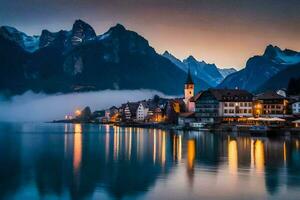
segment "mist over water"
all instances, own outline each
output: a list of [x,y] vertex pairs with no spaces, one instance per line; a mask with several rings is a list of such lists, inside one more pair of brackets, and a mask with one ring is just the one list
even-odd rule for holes
[[72,114],[75,109],[82,109],[86,106],[90,106],[92,111],[105,109],[113,105],[118,106],[129,101],[137,101],[152,98],[156,94],[162,97],[169,97],[160,92],[152,90],[104,90],[104,91],[80,93],[47,95],[42,93],[37,94],[29,91],[21,95],[14,96],[10,101],[0,100],[0,121],[9,122],[14,122],[19,121],[23,122],[50,121],[57,119],[63,119],[66,114]]

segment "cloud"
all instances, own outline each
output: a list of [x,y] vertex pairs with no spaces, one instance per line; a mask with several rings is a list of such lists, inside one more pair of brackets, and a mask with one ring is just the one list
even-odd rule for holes
[[41,93],[37,94],[30,91],[21,95],[15,96],[9,101],[2,100],[0,103],[0,121],[10,122],[21,121],[27,122],[38,121],[51,121],[57,119],[63,119],[66,114],[72,114],[75,109],[81,109],[89,105],[92,111],[105,109],[113,105],[118,106],[129,101],[137,101],[152,98],[156,94],[162,97],[168,97],[160,92],[151,90],[103,90],[105,91],[94,92],[63,94],[48,95]]

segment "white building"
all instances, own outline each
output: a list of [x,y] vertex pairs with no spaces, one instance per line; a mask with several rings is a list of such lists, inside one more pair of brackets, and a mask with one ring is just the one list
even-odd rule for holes
[[149,108],[150,107],[148,107],[146,102],[140,102],[138,107],[137,109],[136,116],[136,120],[139,121],[144,121],[148,114]]
[[223,102],[220,103],[221,112],[221,116],[228,117],[251,117],[252,115],[252,101],[249,96],[246,101],[241,99],[240,99],[236,102],[229,101]]

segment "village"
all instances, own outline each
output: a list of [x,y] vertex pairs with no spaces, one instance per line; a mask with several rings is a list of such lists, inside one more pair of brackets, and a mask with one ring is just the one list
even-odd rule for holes
[[56,122],[89,123],[95,123],[112,124],[120,126],[154,127],[159,128],[165,128],[195,130],[223,128],[234,130],[267,131],[272,129],[277,130],[300,130],[300,96],[287,96],[286,90],[271,91],[255,95],[245,90],[237,89],[209,89],[195,94],[195,84],[189,71],[187,77],[184,87],[184,97],[171,99],[162,98],[156,95],[151,99],[135,102],[127,102],[118,107],[114,105],[106,110],[91,112],[89,106],[82,110],[75,110],[75,116],[70,115],[66,115],[65,120],[53,121]]

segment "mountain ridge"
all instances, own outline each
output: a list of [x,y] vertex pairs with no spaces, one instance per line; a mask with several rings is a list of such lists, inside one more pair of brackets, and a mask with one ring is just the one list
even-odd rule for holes
[[239,71],[232,74],[226,77],[218,86],[218,88],[234,88],[239,87],[237,88],[245,89],[250,91],[254,91],[260,87],[263,83],[275,75],[289,66],[296,64],[300,62],[300,53],[294,51],[288,50],[281,50],[278,46],[268,45],[262,55],[257,55],[250,58],[248,60],[245,67]]
[[[0,91],[13,95],[22,93],[28,90],[36,92],[55,93],[59,92],[66,93],[95,90],[116,89],[151,89],[160,91],[166,94],[177,95],[183,93],[183,87],[187,73],[182,70],[177,68],[173,63],[164,57],[156,53],[155,49],[149,45],[148,41],[137,33],[126,29],[123,25],[118,24],[112,27],[106,32],[100,35],[96,35],[92,27],[82,21],[75,21],[71,31],[62,30],[57,32],[51,32],[47,30],[43,30],[39,39],[39,46],[34,52],[26,51],[19,42],[0,33]],[[210,87],[207,83],[195,77],[195,81],[204,89]],[[19,30],[17,33],[23,33]]]
[[177,58],[169,52],[165,51],[162,55],[167,58],[172,62],[178,67],[183,70],[187,72],[189,68],[190,69],[192,74],[196,77],[200,78],[207,82],[209,84],[214,87],[218,85],[224,78],[225,77],[231,73],[235,72],[235,70],[230,70],[224,73],[223,69],[219,69],[215,64],[211,64],[207,63],[204,61],[199,61],[194,57],[191,55],[181,61],[181,60]]

